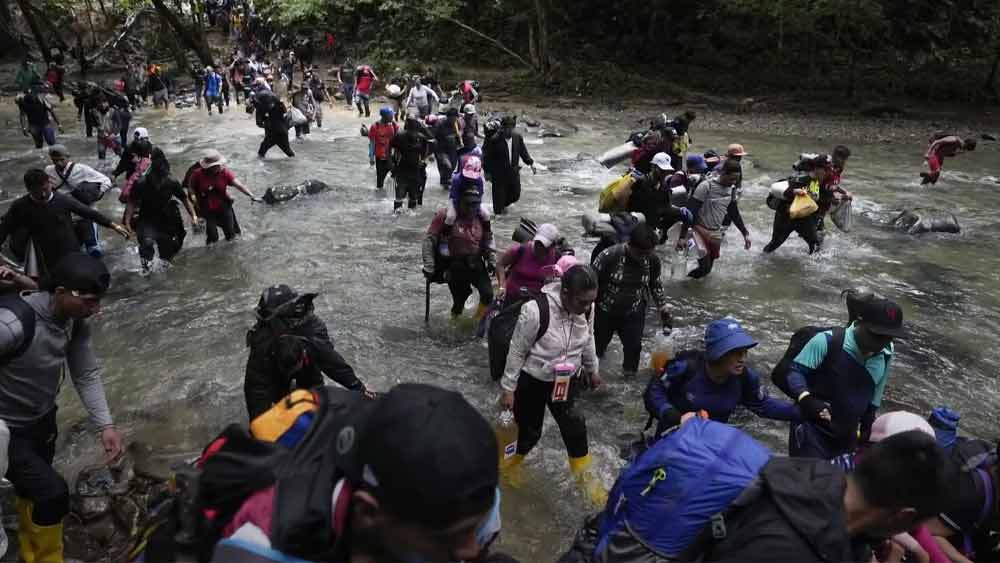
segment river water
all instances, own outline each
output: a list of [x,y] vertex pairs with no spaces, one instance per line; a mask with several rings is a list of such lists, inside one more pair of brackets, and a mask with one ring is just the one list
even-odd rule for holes
[[[95,346],[106,367],[104,380],[112,410],[129,439],[152,443],[167,457],[191,456],[228,423],[245,421],[242,385],[246,357],[245,332],[253,322],[253,308],[262,289],[276,282],[319,293],[316,312],[327,321],[339,349],[370,388],[383,391],[400,382],[419,381],[459,390],[489,417],[497,415],[496,389],[489,379],[485,343],[473,338],[472,322],[454,324],[448,320],[449,294],[444,286],[433,287],[430,325],[423,322],[424,284],[420,269],[420,244],[434,210],[446,203],[431,165],[424,209],[393,217],[391,194],[374,191],[374,171],[366,165],[367,140],[357,135],[361,120],[338,105],[304,143],[292,143],[299,157],[288,160],[274,148],[265,162],[255,156],[262,133],[240,107],[210,118],[203,110],[141,110],[132,123],[147,127],[179,175],[207,148],[221,149],[238,177],[260,196],[269,185],[315,178],[330,184],[333,190],[278,206],[252,205],[237,192],[237,214],[244,231],[242,239],[205,248],[203,235],[191,233],[173,266],[149,276],[140,275],[136,246],[104,230],[114,285],[96,324]],[[728,142],[741,141],[750,152],[742,211],[752,233],[753,249],[745,252],[734,228],[713,273],[704,281],[664,278],[681,345],[697,345],[707,321],[728,315],[740,320],[761,343],[750,358],[763,374],[779,358],[792,331],[803,324],[839,324],[847,315],[838,294],[846,287],[873,287],[902,305],[913,336],[899,345],[885,403],[923,413],[937,405],[948,405],[962,412],[964,430],[990,438],[1000,407],[996,378],[1000,343],[998,226],[994,210],[1000,207],[993,146],[950,161],[937,190],[918,186],[924,140],[889,145],[844,138],[853,150],[844,185],[856,194],[854,232],[832,232],[821,255],[811,257],[795,235],[772,257],[759,252],[769,239],[772,212],[764,206],[765,186],[786,174],[799,151],[831,151],[833,143],[748,132],[737,136],[700,131],[694,123],[695,149],[724,148]],[[599,189],[617,174],[578,154],[598,154],[621,140],[632,125],[630,119],[574,113],[579,132],[564,138],[540,138],[531,130],[524,133],[530,153],[549,170],[523,172],[524,194],[510,215],[494,222],[499,246],[508,247],[518,216],[555,223],[585,260],[596,241],[582,237],[580,214],[594,210]],[[527,462],[528,483],[520,490],[505,490],[503,549],[527,561],[553,561],[590,509],[569,479],[564,447],[550,419],[544,436]],[[609,487],[621,464],[617,454],[622,435],[639,430],[646,419],[640,398],[647,374],[626,383],[621,376],[621,347],[615,340],[604,363],[605,391],[584,396],[580,406],[587,416],[596,467]],[[86,417],[69,384],[61,400],[58,462],[67,474],[99,458],[98,447],[83,425]],[[0,140],[0,178],[8,198],[22,194],[24,170],[48,161],[16,132],[16,117],[5,103],[0,111],[10,133]],[[910,237],[883,226],[899,208],[920,206],[953,211],[961,221],[963,234]],[[82,138],[69,100],[56,109],[70,130],[60,138],[83,163],[97,164],[93,141]],[[743,414],[736,420],[779,451],[784,451],[785,426]],[[556,110],[534,110],[531,115],[545,123],[560,123]],[[98,205],[118,218],[122,209],[112,194]],[[655,317],[650,314],[643,365],[647,365]]]

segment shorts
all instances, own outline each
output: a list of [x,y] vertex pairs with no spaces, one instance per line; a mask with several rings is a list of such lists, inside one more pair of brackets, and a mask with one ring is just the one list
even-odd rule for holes
[[164,88],[164,89],[153,92],[153,100],[154,106],[161,103],[165,104],[168,103],[168,90]]

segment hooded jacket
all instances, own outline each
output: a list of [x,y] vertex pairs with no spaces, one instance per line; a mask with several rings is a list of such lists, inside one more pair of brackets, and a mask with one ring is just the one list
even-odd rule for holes
[[849,538],[843,501],[847,481],[843,473],[825,460],[775,457],[760,471],[763,487],[761,495],[755,502],[726,520],[727,537],[710,549],[703,561],[726,563],[742,563],[752,561],[767,561],[775,563],[822,563],[869,561],[868,547],[863,540]]
[[553,365],[563,361],[573,363],[588,373],[597,372],[598,366],[593,332],[594,314],[593,306],[587,314],[581,315],[572,314],[563,307],[561,299],[561,283],[552,283],[542,287],[542,293],[549,301],[550,318],[547,332],[539,339],[535,341],[539,329],[540,315],[537,303],[533,300],[523,304],[511,341],[501,385],[507,392],[516,390],[518,377],[522,371],[543,382],[555,381]]

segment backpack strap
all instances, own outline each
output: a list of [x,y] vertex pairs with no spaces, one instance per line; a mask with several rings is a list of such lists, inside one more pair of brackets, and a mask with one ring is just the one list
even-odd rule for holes
[[534,299],[538,306],[539,312],[539,325],[535,340],[535,344],[545,335],[548,330],[550,322],[550,307],[548,297],[544,294],[535,297]]
[[828,340],[828,346],[827,353],[816,371],[829,372],[841,352],[842,354],[846,331],[844,328],[837,327],[832,329],[830,338]]
[[76,163],[75,162],[71,162],[65,172],[65,174],[61,173],[58,169],[54,169],[59,177],[62,181],[59,185],[53,188],[53,191],[57,190],[64,186],[68,186],[71,187],[68,179],[71,175]]
[[31,345],[35,333],[36,323],[36,318],[34,310],[18,294],[14,294],[0,298],[0,308],[5,308],[11,311],[17,318],[20,322],[22,327],[22,342],[16,349],[3,356],[0,356],[0,365],[4,365],[10,362],[10,361],[23,355]]

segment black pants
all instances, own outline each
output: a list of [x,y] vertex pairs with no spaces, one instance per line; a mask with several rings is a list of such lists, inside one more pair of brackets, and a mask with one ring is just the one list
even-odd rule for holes
[[363,111],[365,117],[370,117],[370,109],[369,96],[359,96],[356,105],[360,116]]
[[763,250],[766,253],[773,252],[785,242],[792,232],[798,233],[801,238],[806,241],[809,247],[809,255],[819,249],[820,244],[817,233],[817,222],[814,216],[797,219],[791,219],[788,213],[784,210],[775,212],[771,240]]
[[642,346],[642,336],[644,328],[646,305],[644,302],[636,311],[624,313],[603,311],[600,307],[596,310],[594,331],[597,356],[602,358],[614,334],[617,333],[622,343],[623,349],[623,371],[627,373],[637,373]]
[[375,161],[376,167],[376,183],[377,189],[383,189],[386,176],[391,171],[392,167],[391,161],[387,159],[378,159]]
[[206,244],[213,244],[219,240],[218,229],[221,228],[227,241],[232,240],[240,231],[236,219],[235,214],[231,206],[226,206],[223,210],[205,213],[202,214],[205,221]]
[[523,371],[520,374],[515,392],[514,414],[518,427],[517,454],[527,455],[535,446],[541,438],[546,406],[559,427],[569,457],[576,458],[586,456],[589,450],[585,417],[574,407],[579,384],[577,377],[572,379],[567,401],[554,403],[551,399],[554,383],[541,381]]
[[699,279],[708,275],[713,269],[715,259],[712,258],[710,254],[698,260],[698,265],[695,269],[688,273],[688,276],[694,279]]
[[451,260],[448,267],[448,286],[453,298],[452,315],[459,315],[463,312],[465,302],[471,294],[473,286],[478,291],[481,305],[489,305],[493,299],[492,283],[489,275],[486,271],[485,265],[479,256],[468,256],[466,257],[456,257]]
[[289,157],[294,157],[295,155],[289,144],[288,135],[287,130],[269,130],[265,130],[265,136],[259,148],[258,153],[259,157],[263,158],[272,147],[276,146],[280,149]]
[[422,180],[419,174],[397,174],[395,176],[396,183],[395,194],[394,209],[398,209],[402,207],[403,200],[406,199],[408,208],[415,209],[421,198],[422,186],[422,181],[426,181],[426,177]]
[[296,135],[296,138],[301,138],[303,135],[310,134],[310,126],[307,121],[304,125],[298,125],[294,126]]
[[223,113],[223,102],[222,97],[217,95],[218,96],[205,96],[205,101],[207,110],[210,115],[211,113],[213,105],[216,105],[220,114]]
[[437,152],[435,155],[436,162],[440,177],[440,185],[445,188],[450,187],[452,172],[455,168],[456,164],[458,160],[457,151],[449,152]]
[[34,505],[32,521],[39,526],[48,526],[59,524],[69,511],[69,492],[66,482],[52,467],[58,430],[56,424],[56,409],[54,409],[30,426],[22,428],[10,428],[9,463],[6,477],[14,486],[17,496],[32,501]]
[[139,254],[144,263],[152,260],[157,249],[161,260],[168,261],[174,257],[180,249],[186,234],[182,228],[178,234],[175,225],[158,224],[152,221],[139,221],[137,237],[139,245]]

